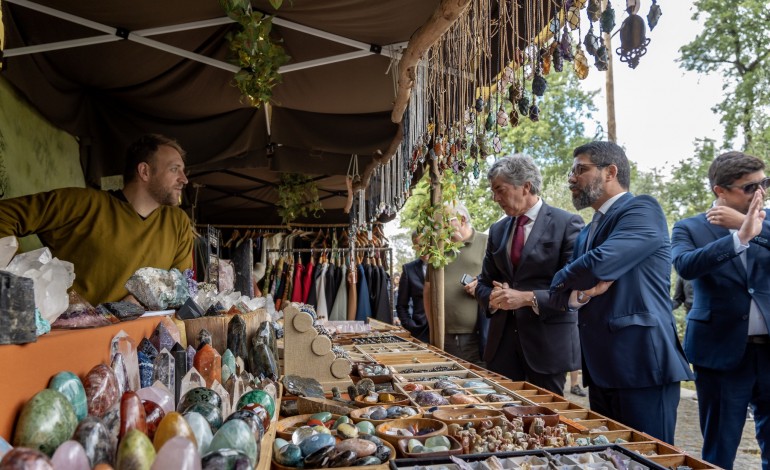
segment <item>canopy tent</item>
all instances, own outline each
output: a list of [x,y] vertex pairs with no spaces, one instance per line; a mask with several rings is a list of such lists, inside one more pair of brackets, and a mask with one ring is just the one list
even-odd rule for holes
[[[414,63],[471,1],[467,0],[323,0],[287,0],[277,12],[266,0],[251,1],[255,9],[277,15],[273,30],[292,60],[281,69],[282,83],[275,87],[269,109],[249,107],[233,83],[233,66],[227,69],[228,43],[224,37],[234,26],[217,1],[119,2],[115,0],[44,0],[34,4],[25,0],[2,1],[6,40],[3,74],[51,122],[80,139],[81,161],[88,184],[99,186],[100,177],[122,173],[124,148],[137,136],[152,131],[176,137],[188,153],[190,176],[186,205],[195,203],[194,214],[197,223],[226,224],[261,224],[281,222],[275,209],[280,172],[302,173],[315,179],[324,208],[323,222],[348,222],[342,211],[346,198],[345,177],[356,154],[360,168],[372,168],[374,160],[394,154],[404,134],[400,123],[409,89],[408,72],[396,62],[404,55]],[[540,28],[551,14],[552,1],[534,0],[541,4]],[[422,43],[413,48],[417,35]]]

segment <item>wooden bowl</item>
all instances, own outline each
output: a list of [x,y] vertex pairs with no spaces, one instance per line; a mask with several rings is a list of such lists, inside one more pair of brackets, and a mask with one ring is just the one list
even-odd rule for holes
[[[379,405],[410,405],[410,400],[408,395],[401,393],[395,392],[391,393],[396,399],[396,401],[385,403],[378,402],[376,403],[372,403],[364,401],[361,397],[356,397],[354,401],[359,407],[367,407]],[[391,392],[379,392],[382,393],[389,393]]]
[[476,424],[488,419],[504,417],[503,411],[499,409],[464,408],[440,408],[432,413],[433,418],[449,424],[458,424],[463,425],[469,423]]
[[398,442],[397,448],[400,455],[406,458],[428,458],[462,454],[463,451],[462,446],[458,440],[454,437],[446,435],[450,443],[450,447],[449,451],[424,453],[412,453],[408,452],[408,443],[411,439],[415,439],[423,443],[432,436],[423,436],[407,437],[401,438]]
[[401,436],[387,433],[390,429],[399,428],[416,428],[417,432],[430,428],[434,430],[418,435],[429,437],[439,435],[446,435],[448,430],[447,425],[443,422],[435,419],[423,418],[408,418],[403,419],[391,420],[376,426],[375,431],[376,436],[383,440],[387,441],[396,446],[399,440],[409,436]]
[[[307,470],[311,467],[291,467],[285,466],[276,462],[274,457],[275,453],[272,453],[272,460],[271,464],[273,469],[282,470]],[[397,452],[394,445],[387,441],[383,441],[383,445],[390,448],[391,454],[389,460],[395,460]],[[388,463],[385,463],[377,465],[356,467],[364,469],[369,468],[381,468]],[[352,468],[350,467],[343,467],[346,468]]]
[[[291,442],[292,433],[299,427],[303,426],[312,415],[313,414],[303,414],[279,420],[276,424],[276,436]],[[332,414],[332,416],[328,422],[334,423],[341,415]]]
[[502,411],[509,420],[513,420],[515,418],[522,418],[525,432],[527,432],[534,418],[543,418],[545,426],[556,426],[559,422],[559,416],[557,412],[542,406],[510,406],[502,408]]
[[[368,413],[368,411],[377,406],[387,409],[393,406],[406,406],[404,405],[381,404],[379,405],[374,405],[363,408],[361,408],[351,411],[348,415],[355,424],[362,421],[367,421],[371,422],[374,426],[393,420],[391,419],[387,419],[381,420],[362,418],[361,416]],[[408,406],[418,413],[409,418],[418,418],[423,416],[422,410],[418,407],[412,406]]]

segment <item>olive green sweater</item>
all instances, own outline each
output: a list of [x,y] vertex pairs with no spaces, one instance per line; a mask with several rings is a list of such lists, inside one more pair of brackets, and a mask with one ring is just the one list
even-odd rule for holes
[[481,272],[482,263],[486,252],[487,238],[486,234],[478,232],[474,229],[472,235],[460,250],[456,258],[444,268],[444,292],[445,330],[446,334],[464,334],[475,333],[478,305],[476,299],[466,293],[460,281],[463,274],[467,274],[474,277],[478,276]]
[[49,247],[54,257],[74,263],[76,277],[73,288],[93,305],[110,301],[119,301],[128,294],[124,284],[138,268],[149,267],[184,270],[192,267],[192,255],[193,235],[189,218],[181,209],[162,205],[144,220],[125,199],[121,192],[110,193],[105,191],[81,188],[66,188],[0,201],[0,236],[14,235],[18,237],[37,234],[43,245]]

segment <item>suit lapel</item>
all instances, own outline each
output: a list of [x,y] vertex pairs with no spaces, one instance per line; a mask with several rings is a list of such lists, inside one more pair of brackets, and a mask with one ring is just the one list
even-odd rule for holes
[[505,272],[508,280],[513,280],[513,272],[510,257],[509,246],[511,231],[513,224],[514,218],[509,216],[506,221],[505,230],[504,230],[497,250],[494,254],[494,256],[498,261],[499,265],[505,266]]
[[[598,225],[595,230],[591,241],[590,246],[586,247],[586,252],[600,245],[597,241],[601,239],[602,241],[606,239],[606,236],[600,236],[616,211],[617,211],[634,196],[629,192],[628,192],[613,203],[609,209],[600,219]],[[590,224],[584,228],[585,235],[586,237],[590,228]],[[583,237],[582,243],[585,244],[585,237]],[[582,231],[580,235],[583,235]]]

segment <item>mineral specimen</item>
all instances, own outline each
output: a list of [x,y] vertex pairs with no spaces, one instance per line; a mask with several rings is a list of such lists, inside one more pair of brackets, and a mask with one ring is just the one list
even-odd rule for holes
[[22,344],[36,341],[35,306],[33,280],[6,272],[0,271],[0,344]]
[[185,277],[178,269],[165,270],[156,268],[145,267],[137,270],[125,284],[126,289],[140,301],[145,306],[151,310],[161,310],[180,307],[190,296]]

